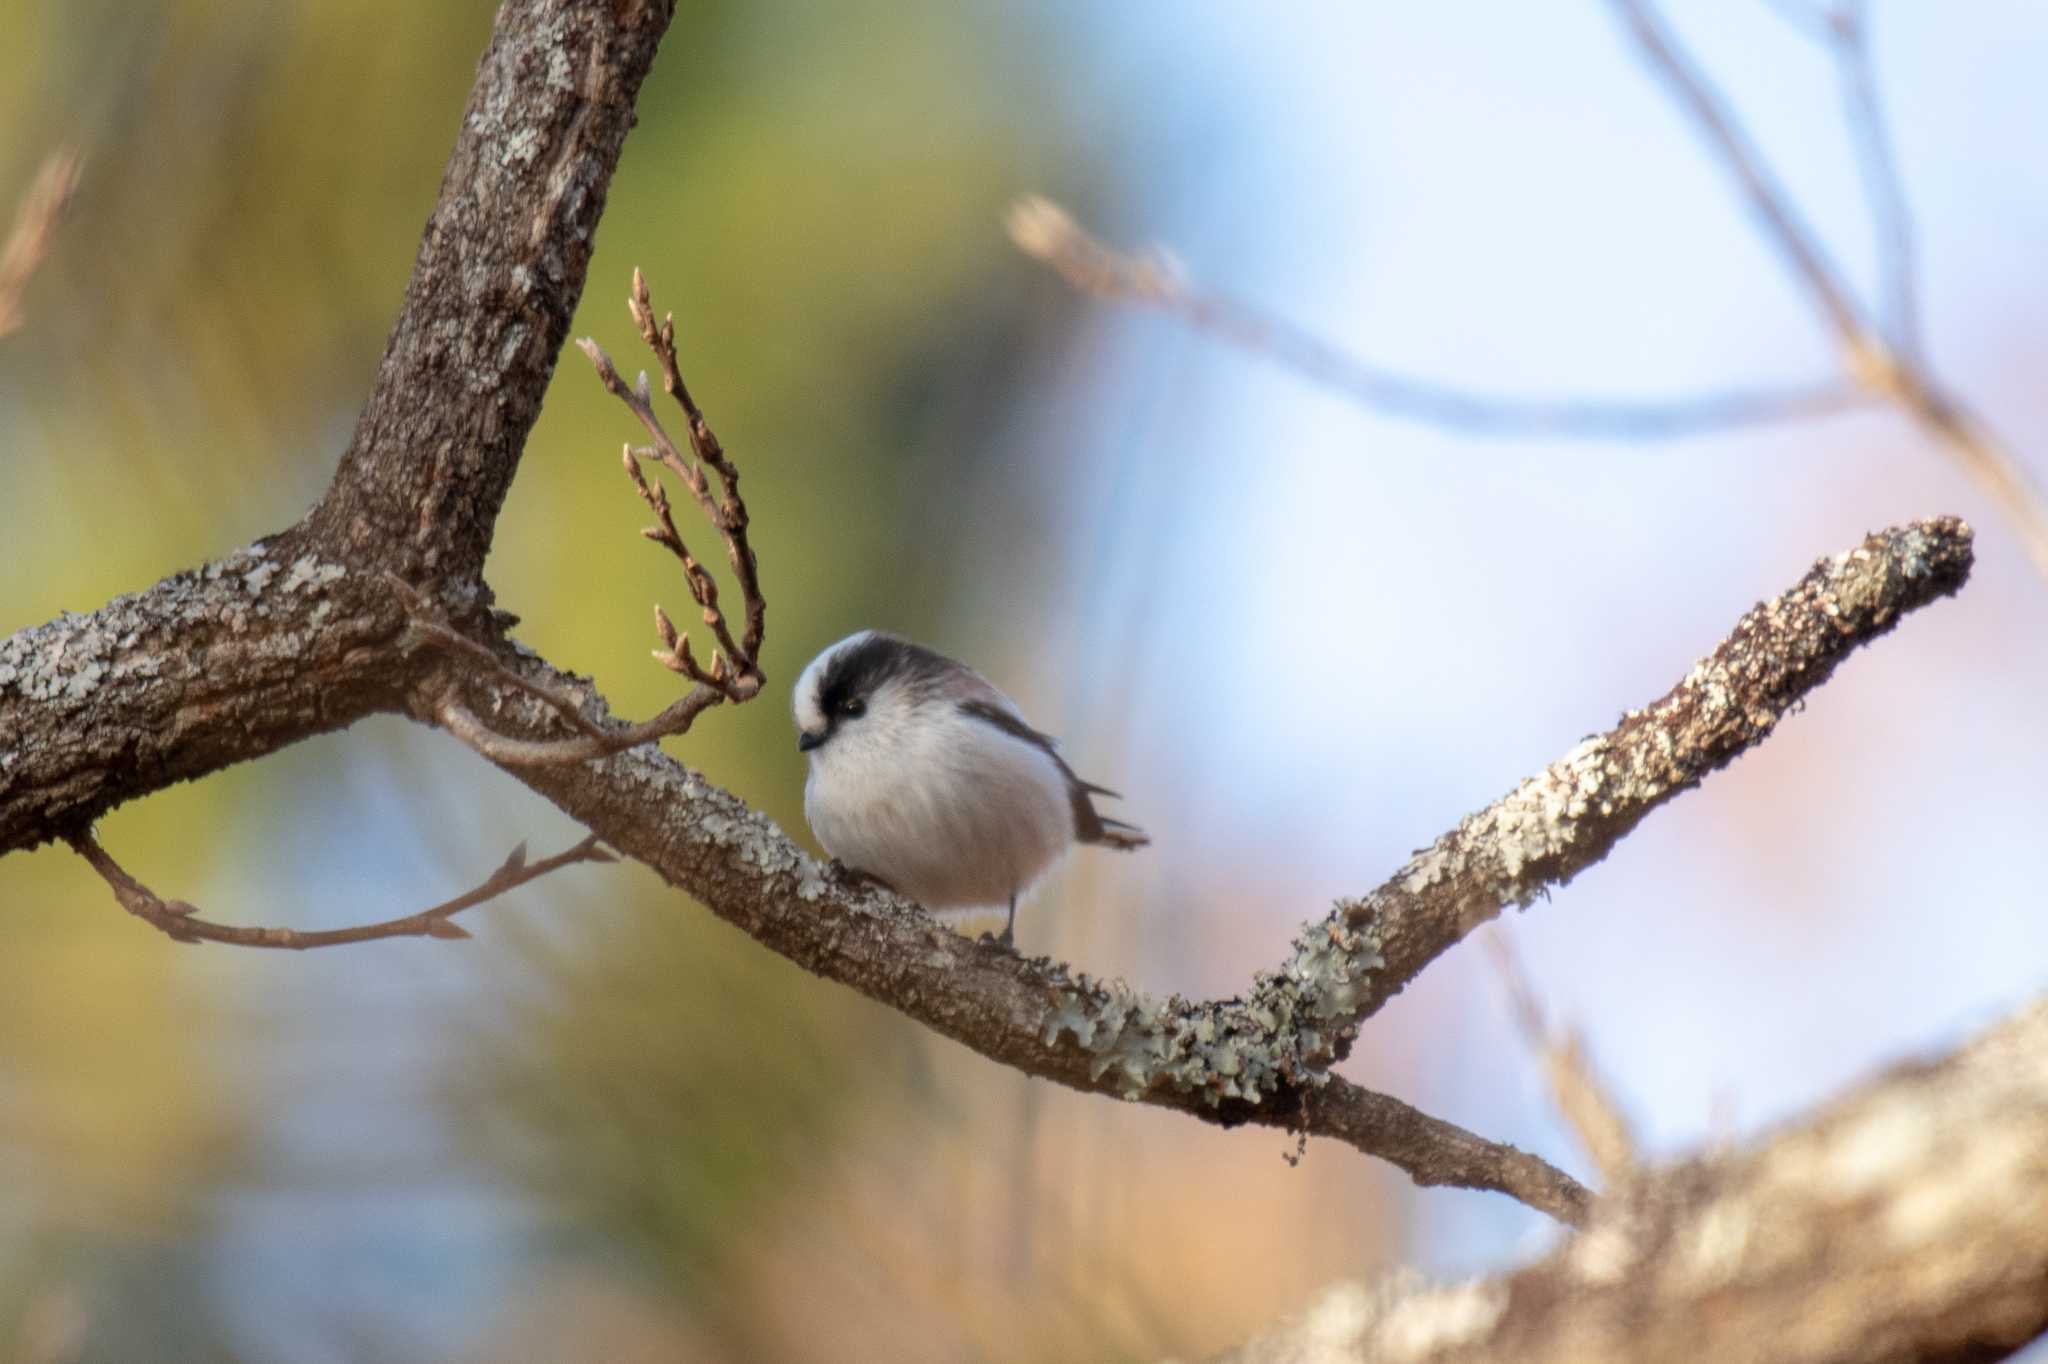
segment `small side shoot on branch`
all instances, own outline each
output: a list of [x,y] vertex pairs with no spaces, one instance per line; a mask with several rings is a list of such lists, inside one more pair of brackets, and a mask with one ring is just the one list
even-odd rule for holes
[[[646,371],[629,387],[604,349],[592,337],[578,340],[607,391],[620,399],[646,429],[652,444],[624,446],[622,458],[627,477],[657,522],[640,533],[675,556],[712,642],[708,664],[700,662],[687,636],[658,604],[654,609],[655,628],[662,645],[654,659],[694,684],[686,695],[654,717],[638,724],[602,729],[583,716],[583,699],[513,672],[483,646],[433,615],[421,602],[410,603],[417,633],[475,663],[482,671],[544,701],[579,734],[562,742],[516,739],[493,732],[452,692],[439,707],[438,718],[455,735],[492,762],[515,766],[590,761],[687,731],[699,713],[724,702],[742,704],[758,695],[767,681],[759,660],[765,632],[765,601],[760,588],[757,560],[748,538],[750,517],[740,490],[740,475],[680,375],[672,313],[656,321],[645,277],[635,268],[628,305],[643,340],[655,356],[664,389],[681,408],[689,451],[686,455],[655,412]],[[744,622],[736,639],[712,573],[690,548],[677,524],[666,487],[642,472],[643,461],[661,465],[686,488],[721,541],[741,594]]]

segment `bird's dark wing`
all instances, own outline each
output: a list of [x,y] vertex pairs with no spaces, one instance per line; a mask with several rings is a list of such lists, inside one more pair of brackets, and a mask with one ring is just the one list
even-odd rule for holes
[[959,709],[964,713],[1044,752],[1056,765],[1067,781],[1077,842],[1098,844],[1117,850],[1131,850],[1148,845],[1150,839],[1136,826],[1101,815],[1094,805],[1093,796],[1120,798],[1113,790],[1080,780],[1060,755],[1054,738],[1033,728],[1012,710],[996,701],[979,698],[959,701]]

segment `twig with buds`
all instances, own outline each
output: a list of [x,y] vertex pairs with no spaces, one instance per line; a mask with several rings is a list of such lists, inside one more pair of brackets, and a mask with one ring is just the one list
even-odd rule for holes
[[[765,601],[760,588],[757,561],[748,538],[749,514],[739,489],[740,475],[679,374],[672,313],[657,324],[644,276],[636,268],[627,304],[660,369],[663,386],[683,410],[690,454],[686,456],[655,413],[645,370],[628,387],[605,351],[590,337],[578,341],[607,390],[626,404],[652,437],[652,446],[624,446],[623,463],[629,479],[658,522],[640,533],[675,556],[713,641],[708,665],[699,661],[687,637],[658,604],[653,612],[662,648],[652,654],[658,662],[695,684],[689,693],[648,721],[615,729],[601,728],[583,714],[584,700],[517,674],[488,648],[455,628],[416,592],[399,582],[416,637],[471,660],[486,672],[549,705],[579,734],[563,742],[514,739],[493,731],[451,691],[439,704],[436,718],[462,741],[492,761],[517,766],[588,761],[686,731],[701,712],[724,702],[740,704],[758,695],[767,681],[759,660],[765,629]],[[745,617],[740,638],[735,640],[711,572],[692,552],[676,524],[666,487],[642,473],[641,461],[657,462],[683,483],[723,542],[742,596]],[[705,466],[718,476],[715,490]]]
[[[653,438],[652,447],[625,446],[622,463],[637,492],[659,521],[641,533],[674,554],[681,563],[690,592],[716,642],[708,669],[696,662],[688,642],[658,605],[655,609],[656,627],[666,649],[654,656],[667,667],[737,703],[757,695],[766,679],[757,660],[765,628],[765,602],[760,591],[757,563],[748,539],[749,516],[739,490],[740,476],[681,378],[676,357],[673,314],[666,314],[657,326],[644,275],[636,268],[628,307],[661,369],[664,389],[681,407],[694,460],[683,454],[653,409],[648,375],[642,370],[632,388],[625,385],[607,353],[591,337],[578,341],[607,390],[627,405]],[[638,467],[643,459],[657,462],[681,480],[726,545],[729,562],[742,591],[746,620],[743,640],[735,642],[720,603],[716,582],[689,549],[675,525],[666,492],[658,480],[649,482]],[[705,464],[718,475],[723,495],[713,492]]]

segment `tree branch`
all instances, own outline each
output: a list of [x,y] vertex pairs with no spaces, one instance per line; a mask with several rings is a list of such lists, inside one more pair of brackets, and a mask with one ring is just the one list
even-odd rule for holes
[[1358,1021],[1371,1016],[1437,956],[1509,905],[1525,906],[1599,861],[1650,812],[1755,746],[1856,647],[1889,632],[1905,613],[1957,591],[1973,563],[1972,530],[1949,516],[1872,534],[1857,548],[1820,561],[1788,592],[1747,612],[1726,639],[1665,696],[1576,748],[1485,810],[1468,817],[1370,895],[1344,903],[1301,937],[1280,976],[1299,985],[1283,994],[1335,1059],[1344,1056]]
[[527,862],[524,842],[481,884],[467,893],[413,914],[384,921],[329,930],[298,930],[286,928],[226,925],[197,918],[197,907],[182,901],[165,901],[127,872],[108,854],[91,831],[71,837],[70,844],[108,884],[120,906],[175,940],[194,945],[209,941],[247,947],[298,951],[400,937],[431,937],[449,940],[468,939],[471,935],[453,920],[454,915],[495,898],[562,867],[579,862],[610,862],[617,859],[600,847],[597,835],[590,835],[565,852],[535,863]]
[[1370,364],[1289,322],[1242,303],[1195,291],[1165,258],[1121,254],[1092,236],[1056,204],[1034,195],[1013,206],[1006,225],[1013,242],[1027,254],[1049,265],[1078,290],[1103,298],[1154,306],[1194,327],[1267,357],[1377,412],[1487,437],[1564,437],[1591,440],[1638,441],[1679,439],[1721,430],[1833,414],[1869,404],[1870,396],[1842,383],[1720,393],[1660,401],[1632,401],[1601,397],[1520,399],[1463,388]]
[[0,339],[18,330],[23,322],[22,300],[29,284],[44,259],[79,182],[83,158],[71,148],[61,148],[46,157],[18,207],[13,227],[0,253]]
[[580,294],[599,213],[632,117],[632,102],[673,10],[667,0],[508,0],[500,9],[384,359],[331,489],[295,528],[81,616],[68,615],[0,641],[0,854],[71,835],[129,799],[382,712],[407,709],[409,696],[448,663],[436,653],[399,648],[408,621],[385,573],[428,584],[455,613],[482,613],[490,597],[477,572]]
[[[1360,1023],[1434,958],[1508,904],[1524,904],[1600,859],[1649,812],[1758,742],[1856,646],[1889,632],[1903,613],[1957,590],[1971,566],[1971,533],[1959,520],[1944,518],[1873,535],[1857,548],[1821,562],[1786,594],[1747,613],[1726,640],[1666,697],[1584,744],[1486,810],[1469,817],[1368,897],[1343,903],[1300,936],[1289,958],[1238,998],[1200,1003],[1152,997],[956,934],[887,892],[838,880],[759,813],[661,754],[643,748],[589,764],[509,768],[520,780],[766,946],[819,975],[843,983],[1014,1069],[1076,1088],[1173,1109],[1228,1126],[1248,1122],[1336,1137],[1412,1171],[1423,1167],[1415,1130],[1397,1125],[1382,1101],[1323,1096]],[[552,711],[522,689],[474,679],[500,730],[543,735],[554,722]],[[1428,1179],[1529,1196],[1528,1179],[1506,1176],[1495,1158],[1450,1152]],[[574,682],[537,659],[505,651],[505,665],[553,686]],[[1559,1175],[1556,1196],[1532,1204],[1563,1215],[1584,1193]]]
[[377,379],[329,491],[301,525],[304,532],[351,566],[369,562],[415,582],[467,587],[478,582],[496,520],[580,298],[607,189],[633,118],[634,99],[672,15],[673,0],[507,0],[498,14]]
[[2039,571],[2048,575],[2048,502],[2030,471],[1989,427],[1946,389],[1918,353],[1910,268],[1910,239],[1903,199],[1871,83],[1860,7],[1853,5],[1827,15],[1844,78],[1850,125],[1885,264],[1887,293],[1895,330],[1889,335],[1870,321],[1827,251],[1738,119],[1731,104],[1668,29],[1649,0],[1610,0],[1650,70],[1694,125],[1703,143],[1730,173],[1796,282],[1803,286],[1842,344],[1850,376],[1865,390],[1898,406],[1943,448],[2005,512]]
[[1609,1189],[1623,1182],[1635,1171],[1637,1160],[1635,1141],[1625,1117],[1596,1074],[1576,1031],[1555,1032],[1552,1028],[1507,939],[1505,931],[1497,927],[1486,932],[1485,942],[1509,999],[1517,1025],[1531,1049],[1539,1056],[1554,1101]]
[[2035,1003],[1938,1063],[1909,1065],[1731,1154],[1650,1170],[1596,1207],[1587,1230],[1535,1265],[1501,1278],[1433,1288],[1408,1275],[1373,1288],[1343,1285],[1303,1318],[1226,1355],[1218,1364],[1484,1364],[1605,1364],[1744,1360],[1789,1364],[1994,1360],[2048,1329],[2048,1000]]
[[1846,344],[1873,334],[1841,270],[1739,120],[1731,105],[1673,36],[1647,0],[1609,0],[1649,66],[1735,180],[1746,202],[1764,228],[1767,241],[1784,257],[1795,280],[1806,290]]
[[[68,616],[0,642],[0,853],[61,836],[90,848],[90,822],[120,801],[386,709],[488,734],[502,746],[617,738],[595,691],[505,640],[479,573],[493,525],[575,303],[602,198],[669,5],[628,0],[508,0],[501,13],[379,378],[328,495],[288,532],[83,617]],[[1249,1122],[1336,1138],[1392,1161],[1421,1181],[1502,1190],[1569,1221],[1585,1216],[1586,1191],[1538,1159],[1471,1135],[1330,1075],[1368,1014],[1475,925],[1590,866],[1647,813],[1756,742],[1850,650],[1963,582],[1971,560],[1969,528],[1945,518],[1873,536],[1757,611],[1672,694],[1465,821],[1373,895],[1340,905],[1241,997],[1204,1003],[1157,999],[955,934],[888,892],[841,883],[756,812],[654,750],[511,770],[616,848],[643,861],[770,948],[1027,1074],[1180,1111],[1226,1126]],[[715,628],[721,654],[743,671],[760,647],[760,613],[732,470],[672,368],[672,333],[635,294],[642,326],[668,348],[663,378],[684,408],[695,456],[721,477],[725,498],[689,483],[721,529],[749,599],[743,640]],[[123,901],[195,925],[119,872]],[[439,612],[424,630],[405,602],[419,595]],[[466,637],[476,648],[449,648],[436,629]],[[392,574],[426,590],[394,591]],[[512,751],[478,745],[511,766]]]

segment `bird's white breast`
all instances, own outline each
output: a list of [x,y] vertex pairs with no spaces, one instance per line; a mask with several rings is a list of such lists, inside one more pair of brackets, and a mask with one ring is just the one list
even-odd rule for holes
[[1073,813],[1066,777],[1046,752],[960,710],[949,700],[909,709],[872,705],[866,722],[848,728],[812,754],[805,804],[809,824],[829,853],[932,909],[999,906],[1026,889],[1073,843]]

